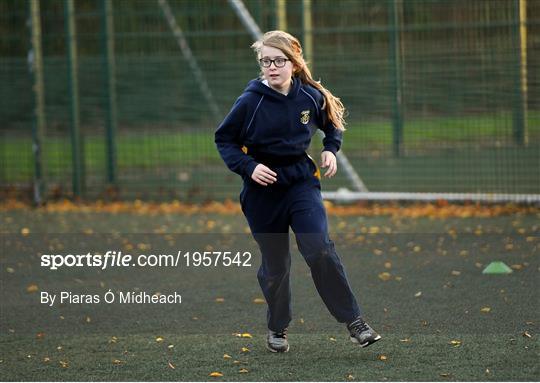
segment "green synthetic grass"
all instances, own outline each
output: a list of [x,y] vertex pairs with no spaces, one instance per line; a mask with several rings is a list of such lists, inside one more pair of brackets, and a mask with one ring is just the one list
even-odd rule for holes
[[[476,218],[330,217],[331,232],[353,288],[369,322],[384,336],[382,341],[364,350],[350,343],[342,324],[334,322],[316,293],[307,267],[292,242],[293,320],[290,327],[291,353],[278,356],[264,349],[265,305],[252,302],[261,296],[255,275],[260,260],[256,254],[250,268],[207,268],[108,269],[100,271],[82,268],[51,271],[38,267],[38,252],[120,247],[128,241],[137,249],[155,250],[186,249],[195,246],[239,246],[254,250],[250,235],[221,233],[243,233],[246,226],[244,217],[198,214],[189,216],[88,213],[53,213],[26,211],[6,211],[0,216],[3,226],[1,268],[0,372],[2,380],[94,380],[209,381],[281,381],[416,380],[445,381],[452,380],[537,381],[540,377],[537,360],[540,352],[538,333],[540,321],[539,289],[538,214]],[[51,308],[38,304],[38,293],[28,293],[26,288],[35,283],[40,291],[68,291],[95,294],[109,290],[179,291],[184,298],[180,305],[65,304]],[[482,275],[482,269],[494,259],[514,265],[515,271],[508,275]],[[235,333],[249,333],[253,338],[238,338]],[[221,372],[224,377],[212,378],[210,372]],[[379,278],[384,271],[390,274],[388,281]],[[368,231],[386,234],[361,234]],[[20,235],[23,228],[29,235]]]
[[[250,341],[235,339],[228,335],[181,335],[174,332],[163,334],[167,344],[157,344],[151,335],[121,335],[116,344],[109,344],[106,336],[91,336],[61,337],[37,342],[31,337],[7,343],[15,354],[2,363],[16,364],[20,369],[19,373],[3,375],[3,380],[108,381],[382,381],[533,381],[538,379],[538,369],[535,364],[538,345],[521,337],[512,339],[511,333],[479,337],[470,336],[462,337],[463,344],[459,347],[450,346],[442,336],[424,335],[416,337],[408,343],[403,343],[398,335],[385,336],[383,344],[367,349],[356,348],[341,338],[331,342],[326,334],[290,334],[291,350],[288,354],[270,354],[264,347],[264,336],[256,333]],[[213,378],[208,375],[213,372],[221,372],[223,377]],[[241,348],[248,346],[250,353],[241,352]],[[224,360],[223,353],[227,353],[233,358]],[[51,359],[48,363],[41,361],[46,355]],[[61,367],[60,361],[67,362],[68,368]],[[176,345],[171,351],[167,348],[168,343]],[[29,342],[34,344],[25,356]],[[60,345],[64,346],[60,352],[55,349]],[[385,354],[386,362],[378,359]],[[170,362],[175,368],[169,367]]]

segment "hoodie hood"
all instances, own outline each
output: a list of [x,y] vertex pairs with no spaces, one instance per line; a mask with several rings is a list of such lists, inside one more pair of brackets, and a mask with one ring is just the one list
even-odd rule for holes
[[293,76],[293,82],[291,88],[289,92],[286,96],[279,92],[273,89],[269,86],[263,83],[263,80],[259,79],[255,79],[250,81],[247,86],[244,92],[252,92],[274,98],[283,100],[284,99],[295,99],[298,95],[300,91],[301,85],[301,81],[297,78]]

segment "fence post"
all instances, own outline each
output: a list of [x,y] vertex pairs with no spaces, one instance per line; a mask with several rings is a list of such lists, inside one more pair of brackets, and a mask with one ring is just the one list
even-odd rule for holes
[[302,0],[302,15],[303,37],[304,56],[312,73],[314,70],[313,47],[313,37],[312,14],[312,0]]
[[257,25],[262,25],[262,18],[263,20],[262,13],[262,9],[261,11],[262,5],[262,0],[256,0],[253,4],[253,12],[252,12],[254,20],[256,21]]
[[35,204],[39,205],[43,202],[44,182],[43,159],[43,150],[44,134],[46,125],[44,87],[42,46],[41,42],[42,38],[40,8],[39,0],[29,0],[30,12],[31,44],[31,54],[29,54],[29,67],[33,80],[33,90],[35,99],[34,120],[32,127],[32,131],[34,162],[34,172],[33,195]]
[[514,0],[515,18],[514,38],[516,49],[516,61],[514,97],[513,118],[513,132],[515,143],[519,145],[528,145],[527,124],[527,41],[526,18],[526,0]]
[[399,0],[389,0],[388,5],[389,9],[390,39],[389,49],[390,65],[392,81],[392,99],[393,103],[392,112],[393,138],[393,153],[396,158],[402,156],[403,136],[402,101],[401,61],[400,48],[400,38],[399,29],[400,25],[399,14],[397,9]]
[[287,9],[286,0],[276,0],[276,6],[277,24],[277,28],[275,29],[286,31],[287,29]]
[[71,134],[72,156],[72,168],[73,172],[72,176],[73,192],[74,196],[80,197],[84,187],[84,162],[83,145],[80,132],[80,114],[79,91],[78,77],[77,42],[76,33],[74,4],[73,0],[65,0],[65,13],[66,33],[68,53],[68,76],[71,119]]
[[117,178],[117,153],[116,142],[117,120],[116,76],[115,57],[114,32],[113,12],[112,0],[102,0],[103,22],[103,57],[105,73],[105,95],[107,116],[106,119],[106,150],[107,172],[107,181],[111,184],[116,184]]

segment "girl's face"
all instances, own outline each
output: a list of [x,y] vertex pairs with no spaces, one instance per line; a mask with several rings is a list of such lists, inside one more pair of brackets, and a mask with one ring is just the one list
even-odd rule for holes
[[278,92],[286,94],[289,90],[291,85],[291,79],[294,67],[293,64],[281,50],[277,48],[267,46],[263,46],[260,55],[259,59],[271,60],[282,59],[286,59],[284,67],[277,67],[275,62],[270,63],[270,67],[264,67],[261,63],[261,69],[265,78],[268,82],[269,86]]

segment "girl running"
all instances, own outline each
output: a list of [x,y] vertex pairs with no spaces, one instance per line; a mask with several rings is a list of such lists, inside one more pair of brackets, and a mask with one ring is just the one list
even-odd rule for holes
[[321,196],[320,173],[316,165],[306,153],[313,135],[320,128],[325,134],[321,156],[321,167],[326,168],[325,177],[335,176],[337,169],[336,153],[340,150],[344,128],[344,105],[331,92],[313,79],[302,55],[302,47],[296,38],[284,31],[270,31],[252,45],[261,69],[261,77],[250,82],[215,133],[215,140],[219,153],[230,170],[240,175],[245,183],[239,197],[242,209],[263,257],[257,276],[268,306],[267,317],[268,332],[267,347],[271,352],[288,352],[287,328],[292,318],[291,312],[289,226],[295,234],[299,250],[309,266],[317,290],[331,314],[340,322],[346,324],[352,341],[366,347],[382,338],[362,318],[362,314],[349,284],[342,264],[329,237],[326,213]]

